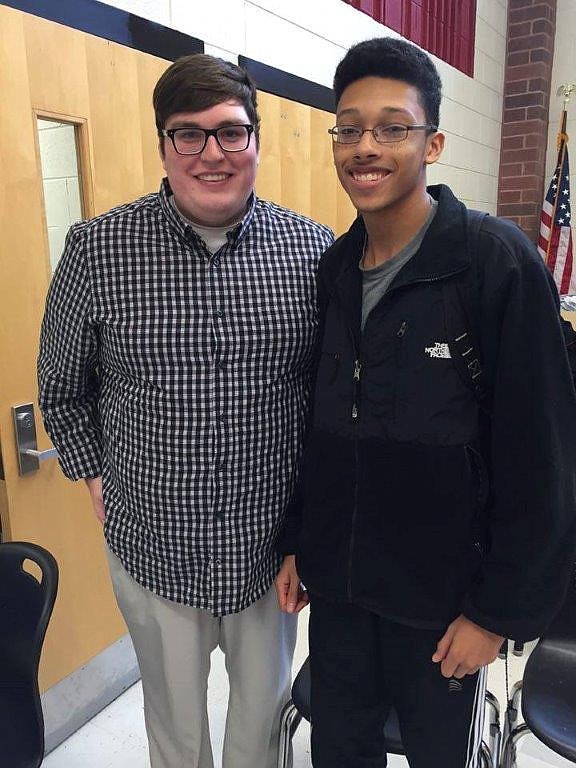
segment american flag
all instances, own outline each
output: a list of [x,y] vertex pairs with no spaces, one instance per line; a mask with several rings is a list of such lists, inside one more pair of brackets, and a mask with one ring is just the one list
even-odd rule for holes
[[561,132],[559,138],[559,149],[556,169],[543,204],[540,220],[540,231],[538,241],[538,250],[553,275],[560,295],[576,295],[576,271],[573,267],[573,245],[572,241],[569,174],[569,163],[567,143],[568,138],[565,131],[566,123],[566,112],[564,112]]

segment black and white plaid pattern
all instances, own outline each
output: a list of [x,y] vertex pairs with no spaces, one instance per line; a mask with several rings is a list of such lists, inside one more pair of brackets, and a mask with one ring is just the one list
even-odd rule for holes
[[279,566],[273,543],[294,484],[308,395],[308,376],[315,329],[315,271],[320,254],[333,240],[330,230],[284,208],[253,198],[249,212],[217,253],[211,256],[198,236],[178,215],[169,202],[170,188],[165,179],[159,192],[72,227],[48,295],[39,362],[40,404],[48,431],[58,449],[63,472],[71,479],[102,475],[107,514],[105,532],[108,543],[136,581],[162,597],[223,615],[242,610],[267,592]]

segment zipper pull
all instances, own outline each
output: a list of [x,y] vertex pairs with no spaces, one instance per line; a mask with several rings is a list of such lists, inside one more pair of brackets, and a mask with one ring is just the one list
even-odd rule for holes
[[352,411],[351,415],[353,420],[356,420],[358,417],[358,409],[356,404],[354,402],[352,409]]
[[362,366],[360,361],[359,360],[355,360],[353,378],[354,381],[357,382],[360,380],[360,375]]
[[397,333],[397,337],[402,338],[404,335],[406,331],[407,327],[407,322],[403,321]]

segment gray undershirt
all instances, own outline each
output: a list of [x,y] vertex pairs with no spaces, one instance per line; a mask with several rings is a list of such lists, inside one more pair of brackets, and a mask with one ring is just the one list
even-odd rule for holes
[[359,267],[362,273],[363,288],[362,309],[362,330],[364,328],[368,315],[386,293],[393,280],[402,267],[416,254],[429,227],[437,211],[438,203],[430,197],[431,204],[429,213],[422,227],[412,240],[396,255],[373,268],[365,268],[363,264],[363,254],[360,260]]
[[243,217],[240,217],[237,221],[222,227],[209,227],[201,225],[189,220],[178,208],[175,201],[174,196],[170,196],[170,202],[180,218],[196,232],[204,242],[209,253],[214,255],[227,241],[227,233],[236,227]]

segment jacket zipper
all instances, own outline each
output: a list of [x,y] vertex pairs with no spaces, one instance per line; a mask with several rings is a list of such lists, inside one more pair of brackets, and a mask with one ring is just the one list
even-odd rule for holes
[[359,452],[357,426],[357,421],[359,414],[359,406],[360,384],[362,365],[358,357],[354,364],[353,380],[354,390],[353,402],[351,416],[354,423],[354,446],[355,464],[354,487],[354,499],[351,523],[351,528],[349,544],[348,573],[348,580],[347,587],[348,599],[352,602],[352,566],[355,537],[355,528],[358,511],[359,493]]
[[348,572],[347,589],[348,599],[352,602],[352,566],[355,537],[355,529],[358,512],[359,490],[359,452],[357,428],[359,415],[360,393],[362,365],[352,329],[349,328],[350,336],[353,350],[355,355],[353,375],[353,400],[351,412],[351,418],[354,425],[354,446],[355,464],[354,487],[354,498],[351,522],[351,529],[349,542],[348,563]]
[[[362,364],[352,328],[348,326],[353,351],[355,356],[353,378],[354,387],[353,394],[353,402],[351,412],[351,419],[355,426],[354,439],[355,467],[354,494],[354,503],[351,522],[351,529],[348,556],[348,568],[347,591],[348,600],[352,601],[352,561],[355,539],[355,527],[358,514],[359,480],[359,453],[357,427],[359,415],[360,387],[362,368]],[[430,283],[453,276],[450,275],[419,280],[418,282]],[[400,338],[403,337],[408,324],[404,321],[396,335]],[[389,298],[390,292],[385,298]]]
[[357,358],[354,362],[353,383],[354,381],[353,402],[351,416],[354,421],[357,420],[359,413],[360,380],[362,368],[362,362]]

